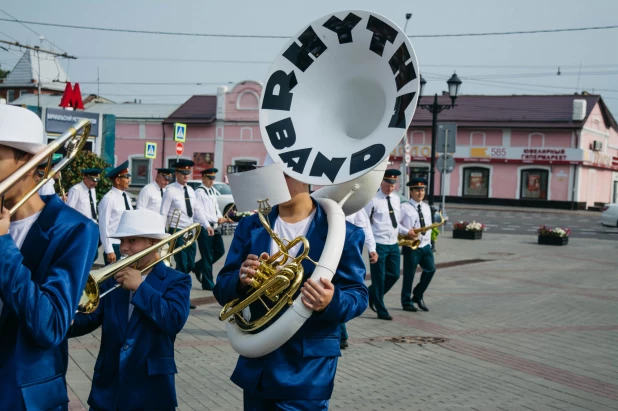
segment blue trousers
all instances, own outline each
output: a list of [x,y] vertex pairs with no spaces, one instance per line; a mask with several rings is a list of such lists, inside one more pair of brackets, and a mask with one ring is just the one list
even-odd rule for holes
[[388,315],[388,311],[385,306],[384,301],[384,296],[392,287],[396,283],[400,276],[400,250],[397,244],[388,245],[380,244],[376,244],[376,251],[379,257],[377,262],[370,265],[371,279],[372,283],[369,289],[369,296],[371,300],[375,305],[377,313],[381,316]]
[[245,391],[243,393],[244,411],[328,411],[329,400],[292,400],[270,399],[263,398],[259,391]]
[[201,274],[202,284],[202,289],[207,290],[214,290],[213,269],[213,264],[217,262],[225,253],[224,245],[221,233],[216,233],[212,236],[209,236],[206,230],[201,230],[198,239],[198,245],[201,257],[203,257],[195,263],[194,273]]
[[[118,244],[112,244],[114,252],[116,257],[116,261],[119,261],[121,257],[120,249],[120,245]],[[109,265],[108,258],[107,260],[107,255],[104,250],[103,254],[104,258],[104,264],[105,266]]]
[[[181,251],[174,254],[174,258],[176,265],[175,270],[188,274],[194,269],[195,263],[195,259],[197,247],[195,242],[190,246]],[[177,248],[185,244],[184,239],[180,237],[176,239],[175,248]],[[175,230],[170,230],[169,233],[173,234]]]
[[[430,244],[413,251],[410,247],[403,247],[403,282],[401,296],[401,302],[403,306],[410,305],[412,301],[411,293],[417,299],[423,299],[423,296],[431,281],[436,270],[435,266],[434,257]],[[412,292],[412,287],[416,270],[419,264],[422,269],[421,279]]]

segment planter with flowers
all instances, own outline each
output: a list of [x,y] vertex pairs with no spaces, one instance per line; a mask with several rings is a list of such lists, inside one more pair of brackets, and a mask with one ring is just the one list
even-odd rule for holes
[[479,222],[474,221],[468,222],[461,221],[453,224],[453,238],[465,239],[469,239],[474,240],[482,238],[482,233],[485,229],[485,225]]
[[550,228],[544,225],[541,225],[538,231],[538,244],[547,245],[556,245],[560,246],[568,244],[568,239],[570,235],[570,229],[557,227],[555,228]]

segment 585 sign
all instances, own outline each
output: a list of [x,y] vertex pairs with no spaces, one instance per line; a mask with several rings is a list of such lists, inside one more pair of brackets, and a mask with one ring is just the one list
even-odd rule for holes
[[506,158],[507,156],[507,152],[506,148],[491,147],[490,153],[491,157],[502,158]]

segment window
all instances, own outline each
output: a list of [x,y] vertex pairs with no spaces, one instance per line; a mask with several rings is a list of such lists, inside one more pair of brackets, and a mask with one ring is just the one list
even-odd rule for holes
[[146,186],[149,182],[149,166],[150,160],[142,158],[132,158],[130,164],[131,162],[131,171],[130,169],[131,177],[131,186]]
[[19,96],[21,97],[27,94],[32,94],[28,91],[30,90],[20,90]]
[[15,91],[13,90],[8,90],[7,93],[7,103],[10,103],[15,100]]
[[410,167],[409,175],[410,181],[415,178],[423,178],[429,181],[429,168],[427,167]]
[[[84,151],[88,151],[93,152],[93,147],[94,141],[92,141],[88,140],[85,144],[82,150]],[[61,155],[66,156],[66,150],[64,146],[62,146],[54,153],[59,154],[63,154]],[[55,136],[49,136],[48,134],[47,144],[49,144],[54,141],[57,137]]]
[[535,169],[521,170],[521,187],[520,198],[525,199],[534,199],[545,200],[547,199],[548,177],[549,174],[547,170]]
[[474,167],[469,167],[464,169],[463,179],[463,196],[468,197],[488,197],[489,187],[489,169]]
[[236,171],[234,172],[242,172],[246,171],[253,170],[256,165],[257,165],[257,161],[249,160],[235,160]]

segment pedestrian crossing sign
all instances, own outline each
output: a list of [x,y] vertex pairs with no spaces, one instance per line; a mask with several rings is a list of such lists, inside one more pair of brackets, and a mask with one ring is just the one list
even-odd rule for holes
[[145,158],[151,159],[155,159],[156,157],[157,147],[157,143],[147,142],[146,141],[145,150]]
[[174,140],[178,142],[185,142],[186,140],[186,124],[180,123],[174,123],[174,131],[175,129],[174,136]]

